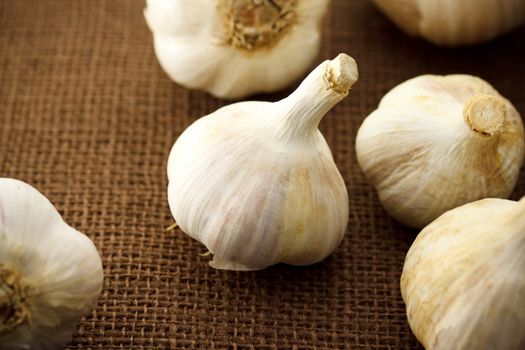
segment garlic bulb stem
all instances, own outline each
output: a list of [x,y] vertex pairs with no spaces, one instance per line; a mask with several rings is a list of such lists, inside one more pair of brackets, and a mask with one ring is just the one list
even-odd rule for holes
[[353,58],[345,54],[339,54],[335,59],[326,61],[309,74],[297,89],[288,97],[278,102],[277,106],[286,110],[285,117],[282,125],[285,135],[293,137],[303,137],[308,136],[317,131],[318,126],[323,116],[347,95],[351,87],[358,79],[358,75],[357,64]]
[[492,136],[498,133],[502,128],[506,119],[506,107],[505,100],[498,96],[481,94],[477,94],[470,99],[466,105],[464,111],[465,120],[470,128],[477,133],[483,136]]
[[0,263],[0,335],[11,331],[20,325],[30,321],[31,315],[29,304],[29,300],[31,296],[31,288],[24,283],[17,272]]

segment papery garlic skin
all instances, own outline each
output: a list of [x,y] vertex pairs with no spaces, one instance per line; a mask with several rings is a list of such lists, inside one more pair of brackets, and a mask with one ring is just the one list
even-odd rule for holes
[[196,121],[178,138],[171,151],[168,163],[168,199],[173,216],[182,230],[205,245],[214,256],[211,266],[220,269],[243,270],[257,270],[281,262],[297,265],[311,264],[320,261],[333,252],[343,238],[348,220],[348,197],[345,184],[335,164],[327,143],[317,128],[319,121],[335,104],[344,98],[357,79],[357,65],[351,57],[342,54],[332,61],[325,61],[312,72],[294,93],[279,102],[241,102],[224,107]]
[[525,24],[525,1],[521,0],[373,0],[377,7],[402,29],[409,34],[422,37],[435,44],[443,46],[457,46],[481,43],[492,39]]
[[[148,0],[144,15],[153,34],[156,55],[162,67],[172,80],[188,88],[206,91],[217,97],[227,99],[238,99],[252,94],[273,92],[284,88],[301,77],[312,65],[319,52],[321,37],[321,25],[329,4],[328,0]],[[249,33],[262,33],[257,36]]]
[[80,317],[85,315],[95,304],[101,292],[103,279],[102,264],[96,248],[89,238],[67,225],[52,204],[40,193],[28,184],[14,179],[0,178],[0,349],[23,349],[40,350],[61,349],[71,337],[74,328]]
[[444,214],[421,231],[407,254],[401,280],[401,293],[406,304],[409,324],[415,335],[427,350],[453,349],[458,350],[483,349],[520,350],[525,348],[525,198],[519,202],[500,199],[484,199],[459,207]]
[[356,150],[358,162],[366,177],[376,188],[383,206],[397,221],[420,229],[448,210],[469,202],[488,197],[506,198],[510,195],[516,183],[524,155],[524,132],[520,115],[509,101],[503,97],[491,86],[481,79],[466,75],[436,76],[426,75],[412,79],[397,86],[384,96],[377,109],[366,118],[358,132],[356,140]]

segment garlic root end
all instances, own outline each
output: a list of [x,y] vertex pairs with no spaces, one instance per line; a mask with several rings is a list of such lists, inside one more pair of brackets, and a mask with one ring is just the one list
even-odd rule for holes
[[175,222],[171,225],[169,226],[164,230],[168,231],[171,231],[175,229],[178,225],[177,222]]
[[30,286],[26,285],[20,277],[18,272],[0,263],[0,335],[9,332],[25,323],[31,323],[31,310],[29,305],[32,292]]
[[213,268],[221,270],[244,271],[254,271],[262,269],[266,267],[255,267],[244,265],[238,263],[232,262],[215,255],[211,261],[210,260],[209,265]]

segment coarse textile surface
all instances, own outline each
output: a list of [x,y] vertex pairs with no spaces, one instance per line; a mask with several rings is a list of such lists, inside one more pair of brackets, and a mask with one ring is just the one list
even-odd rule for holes
[[[164,231],[172,222],[166,198],[166,164],[169,150],[178,135],[195,120],[228,103],[197,91],[190,91],[171,82],[159,66],[153,52],[152,37],[141,14],[145,4],[143,0],[0,0],[0,177],[14,177],[34,185],[55,204],[67,222],[90,237],[101,253],[105,271],[104,289],[96,308],[79,322],[67,349],[412,349],[420,347],[410,331],[398,287],[405,254],[417,233],[395,222],[384,212],[372,187],[365,180],[357,164],[354,145],[357,128],[389,89],[409,78],[426,73],[470,73],[488,80],[525,115],[525,28],[520,29],[490,43],[470,48],[441,49],[403,34],[365,0],[334,0],[324,27],[322,52],[317,62],[347,51],[359,63],[360,79],[346,99],[324,118],[321,127],[349,190],[350,219],[346,236],[337,251],[322,263],[306,267],[276,266],[257,272],[216,271],[208,266],[209,257],[198,256],[207,249],[178,230]],[[513,199],[525,194],[525,174],[521,175]],[[286,95],[287,91],[257,99],[275,100]]]

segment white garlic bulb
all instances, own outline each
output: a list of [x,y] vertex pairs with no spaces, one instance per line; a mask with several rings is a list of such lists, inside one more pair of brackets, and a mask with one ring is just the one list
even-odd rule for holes
[[144,12],[146,20],[153,34],[156,55],[162,67],[172,80],[188,88],[204,90],[217,97],[229,99],[238,99],[252,94],[273,92],[283,88],[298,79],[311,67],[319,51],[321,36],[321,24],[329,4],[328,0],[147,0],[147,7]]
[[94,245],[89,238],[67,225],[53,206],[42,194],[27,184],[14,179],[0,178],[0,349],[17,349],[46,350],[62,348],[71,336],[76,322],[94,306],[102,290],[103,274],[101,260]]
[[367,117],[358,131],[356,145],[358,162],[365,175],[377,189],[381,201],[386,210],[398,221],[420,229],[446,211],[463,204],[486,197],[508,197],[515,186],[524,155],[524,133],[521,117],[511,103],[486,82],[476,77],[465,75],[433,76],[427,75],[412,79],[397,86],[384,96],[377,110]]
[[525,198],[518,202],[500,199],[484,199],[449,211],[427,226],[418,236],[407,254],[401,280],[401,293],[406,304],[409,324],[418,339],[427,350],[451,349],[460,350],[482,349],[515,350],[525,349]]
[[525,0],[373,0],[376,5],[401,28],[409,34],[422,37],[437,45],[450,46],[456,46],[480,43],[492,39],[521,25],[525,24]]
[[346,54],[340,54],[337,58],[320,64],[290,96],[276,103],[251,101],[232,104],[196,121],[178,138],[171,151],[168,163],[168,199],[173,216],[182,230],[205,245],[214,256],[211,266],[218,269],[257,270],[281,262],[296,265],[305,265],[320,261],[333,252],[343,238],[348,220],[348,197],[345,185],[326,142],[317,127],[321,119],[333,106],[344,98],[358,77],[356,62]]

